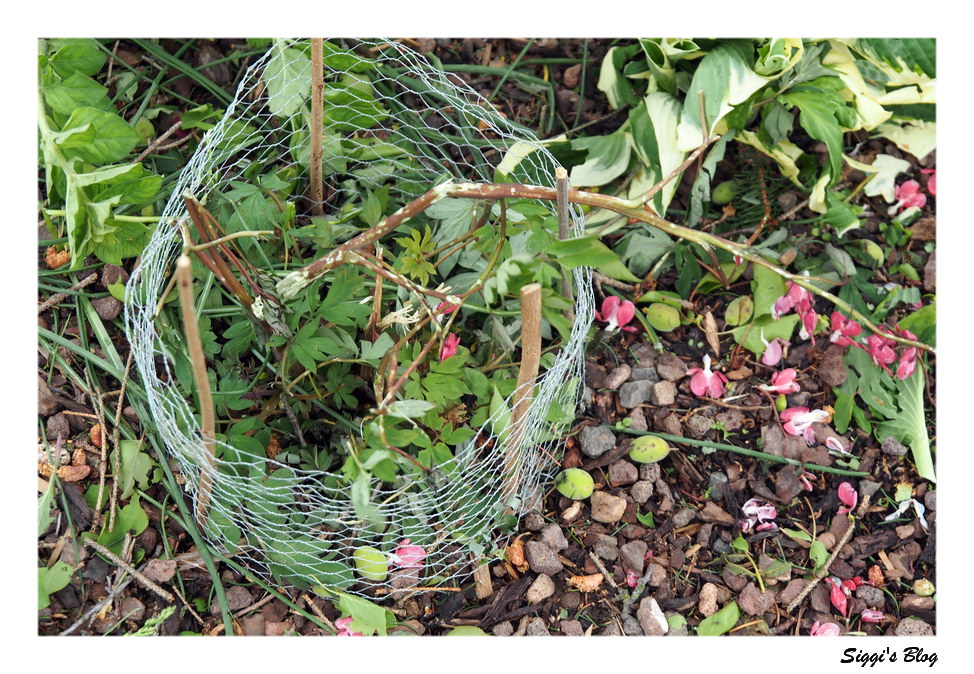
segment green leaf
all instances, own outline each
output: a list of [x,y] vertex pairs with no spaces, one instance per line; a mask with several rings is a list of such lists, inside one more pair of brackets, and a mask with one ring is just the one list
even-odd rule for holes
[[611,47],[602,61],[597,88],[605,93],[612,109],[616,109],[624,105],[634,104],[638,101],[627,78],[621,73],[625,63],[639,52],[640,47],[636,44],[623,47],[619,46]]
[[54,480],[50,480],[46,489],[38,500],[38,536],[43,535],[54,519],[51,515],[53,505],[53,501],[55,482]]
[[775,302],[786,293],[787,287],[785,280],[777,273],[761,265],[755,264],[753,273],[752,290],[754,294],[754,314],[756,318],[771,314],[772,308]]
[[[656,91],[646,96],[642,104],[631,111],[629,117],[632,145],[637,154],[646,166],[651,169],[651,178],[654,183],[664,178],[681,165],[687,153],[678,148],[677,133],[682,106],[678,99],[667,93]],[[679,185],[682,174],[678,174],[674,179],[654,196],[654,206],[657,213],[663,216]]]
[[46,608],[50,605],[50,595],[59,591],[68,585],[74,572],[73,567],[63,562],[57,562],[50,569],[43,567],[38,567],[38,610]]
[[811,137],[824,143],[828,149],[830,161],[830,186],[838,180],[841,172],[843,128],[854,128],[857,124],[854,110],[848,106],[840,93],[845,87],[838,77],[822,77],[796,86],[778,97],[778,100],[788,108],[795,107],[799,108],[799,123]]
[[107,517],[102,531],[98,538],[97,542],[111,550],[116,554],[120,554],[127,534],[138,536],[149,526],[148,517],[141,507],[139,496],[134,496],[126,506],[118,510],[113,531],[109,531]]
[[110,104],[107,95],[107,89],[90,78],[79,72],[75,72],[69,77],[64,79],[58,83],[43,87],[44,100],[56,114],[68,116],[77,108],[88,107],[106,110]]
[[375,634],[386,636],[387,632],[387,626],[394,621],[394,616],[386,609],[360,597],[337,592],[339,611],[353,618],[349,627],[351,631],[360,632],[365,636],[371,636]]
[[812,537],[806,532],[799,530],[792,529],[786,528],[781,528],[781,532],[788,536],[794,540],[807,542],[810,543],[813,541]]
[[835,428],[838,433],[843,434],[848,430],[854,405],[854,397],[845,393],[841,393],[836,396],[834,422]]
[[577,188],[602,186],[621,176],[629,165],[630,147],[627,134],[620,131],[604,136],[595,136],[571,140],[571,147],[576,150],[587,150],[588,154],[585,163],[572,167],[571,176],[571,185]]
[[749,324],[735,328],[732,333],[736,341],[756,355],[763,354],[766,347],[761,339],[763,333],[764,340],[770,342],[777,337],[789,341],[800,319],[796,314],[790,314],[775,321],[768,315],[761,316]]
[[734,627],[740,618],[740,611],[736,601],[726,605],[720,610],[701,621],[697,628],[697,634],[701,636],[718,636],[724,634]]
[[390,404],[387,409],[390,416],[406,419],[412,419],[421,417],[431,410],[435,409],[435,405],[429,402],[420,400],[399,400]]
[[843,278],[849,278],[856,275],[856,267],[850,255],[845,251],[830,244],[826,244],[825,251],[824,251],[828,261],[826,266],[833,269]]
[[106,55],[99,47],[95,40],[86,38],[57,40],[57,44],[61,46],[49,61],[56,73],[63,78],[67,78],[75,73],[87,76],[92,76],[98,73],[105,63]]
[[[837,236],[841,238],[851,231],[857,229],[861,226],[861,221],[858,216],[861,209],[846,203],[831,192],[825,197],[829,208],[824,215],[825,221],[836,230]],[[843,272],[837,269],[841,274]],[[854,271],[854,264],[852,267]]]
[[856,40],[854,48],[861,53],[873,60],[885,63],[898,72],[908,69],[918,74],[924,74],[932,78],[936,77],[936,38],[861,38]]
[[924,412],[923,393],[925,383],[922,368],[918,367],[912,375],[904,380],[896,379],[897,397],[896,402],[900,412],[889,420],[879,423],[876,433],[877,439],[881,441],[891,436],[910,446],[918,475],[934,483],[936,479]]
[[645,275],[654,263],[673,247],[674,243],[667,234],[653,227],[649,227],[644,230],[633,230],[628,233],[614,246],[614,250],[627,267],[635,274],[641,276]]
[[272,114],[284,117],[290,117],[303,107],[310,96],[311,68],[310,58],[305,52],[295,48],[285,46],[285,40],[276,40],[271,50],[272,56],[265,67],[263,78],[266,85],[268,100],[268,107]]
[[816,572],[822,568],[828,559],[829,554],[824,545],[820,540],[816,539],[811,544],[809,551],[809,559],[814,565],[813,571]]
[[615,253],[602,243],[596,235],[563,240],[554,242],[547,251],[550,256],[558,261],[565,269],[572,270],[578,267],[585,266],[591,267],[608,276],[617,280],[637,283],[641,280],[630,272]]
[[899,320],[899,327],[910,331],[916,335],[918,340],[932,346],[936,346],[936,304],[929,304]]
[[[132,495],[136,484],[143,490],[148,488],[150,480],[149,472],[155,464],[151,457],[143,451],[143,443],[138,440],[120,440],[119,449],[121,453],[120,464],[120,471],[117,477],[121,491],[120,498],[125,501]],[[112,455],[113,466],[115,464],[115,451]]]
[[719,45],[704,57],[695,71],[687,92],[679,126],[679,149],[689,152],[697,148],[703,141],[703,130],[700,106],[700,94],[704,97],[705,114],[710,136],[718,124],[736,105],[744,102],[767,83],[767,79],[756,74],[751,68],[753,57],[753,47],[746,41],[736,40]]
[[382,332],[374,343],[364,340],[360,342],[361,350],[360,359],[368,361],[377,361],[382,358],[385,354],[394,344],[392,337],[386,332]]
[[510,430],[511,418],[511,411],[507,404],[505,399],[500,393],[495,385],[493,389],[493,394],[491,399],[489,412],[493,434],[497,436],[502,445],[506,440]]
[[94,164],[108,164],[122,159],[130,153],[139,141],[138,134],[117,114],[92,107],[82,107],[74,110],[61,132],[89,127],[95,132],[91,141],[81,142],[80,136],[70,136],[57,144],[67,158],[79,158],[86,162]]

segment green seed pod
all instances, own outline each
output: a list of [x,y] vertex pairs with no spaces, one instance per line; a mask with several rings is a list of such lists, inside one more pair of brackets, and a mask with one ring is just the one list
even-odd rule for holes
[[672,449],[666,441],[661,438],[654,436],[640,436],[631,443],[629,454],[630,459],[638,463],[657,463],[666,457]]
[[573,500],[582,500],[590,497],[594,490],[594,481],[591,475],[584,470],[577,468],[570,468],[562,472],[556,477],[555,484],[557,490],[564,496]]
[[388,560],[386,555],[374,547],[364,546],[355,550],[353,554],[353,559],[357,574],[367,580],[378,581],[382,581],[386,579],[388,571]]
[[488,636],[484,630],[475,626],[459,626],[452,629],[446,636]]
[[681,322],[679,310],[669,305],[661,303],[655,303],[649,306],[646,312],[647,320],[653,328],[661,332],[668,332],[678,328]]
[[739,191],[739,185],[734,181],[725,181],[717,185],[711,193],[711,202],[718,205],[726,204],[733,200]]
[[776,409],[780,412],[782,412],[786,409],[788,404],[786,396],[783,394],[779,394],[776,399],[775,402]]
[[725,312],[725,320],[728,325],[733,326],[739,326],[749,321],[753,315],[754,309],[753,301],[749,295],[739,296],[729,304]]
[[933,596],[936,591],[934,584],[930,581],[925,579],[918,579],[914,581],[913,590],[916,595],[923,597]]
[[869,239],[860,239],[860,245],[862,249],[874,264],[874,266],[880,266],[885,260],[885,256],[881,247],[873,241]]

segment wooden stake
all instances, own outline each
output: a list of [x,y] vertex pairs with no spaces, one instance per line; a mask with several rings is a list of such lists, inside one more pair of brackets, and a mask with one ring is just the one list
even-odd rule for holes
[[[568,193],[569,188],[568,173],[562,166],[555,169],[557,200],[557,211],[559,231],[558,233],[559,239],[563,241],[568,239],[570,235],[569,223],[570,221]],[[564,297],[574,304],[574,298],[572,286],[567,271],[562,270],[562,292]],[[568,313],[569,321],[574,321],[574,311],[571,307]]]
[[311,109],[310,132],[311,145],[310,160],[310,176],[312,203],[312,214],[317,215],[323,215],[322,150],[323,110],[323,38],[312,38],[311,43],[312,60],[311,89]]
[[201,410],[201,423],[204,448],[206,453],[204,465],[200,466],[200,481],[197,502],[196,517],[201,526],[205,523],[212,487],[212,476],[215,471],[215,417],[212,397],[194,303],[192,285],[193,281],[190,257],[184,254],[177,260],[176,271],[183,321],[183,328],[192,365],[193,376],[199,396]]
[[473,576],[475,583],[475,591],[478,599],[484,599],[491,596],[494,592],[491,578],[489,570],[489,564],[483,564],[475,569]]
[[504,492],[505,499],[511,496],[517,488],[522,446],[526,433],[525,425],[533,396],[532,382],[538,376],[541,353],[541,286],[535,282],[521,288],[521,361],[514,398],[510,429],[505,458],[507,482]]

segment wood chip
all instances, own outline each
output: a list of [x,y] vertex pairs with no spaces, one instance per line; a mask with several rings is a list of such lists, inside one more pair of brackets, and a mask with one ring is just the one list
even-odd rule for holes
[[574,587],[582,592],[593,592],[599,588],[604,580],[603,573],[595,573],[595,574],[579,576],[570,576],[567,580],[567,585]]

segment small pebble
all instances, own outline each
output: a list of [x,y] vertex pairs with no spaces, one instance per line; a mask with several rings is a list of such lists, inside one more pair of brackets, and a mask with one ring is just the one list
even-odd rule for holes
[[618,522],[622,517],[625,512],[627,504],[625,499],[600,491],[594,491],[590,499],[592,518],[600,522],[611,524]]
[[604,384],[604,388],[611,390],[616,390],[630,378],[631,372],[631,367],[627,364],[623,363],[610,372],[605,379]]
[[622,385],[619,390],[619,403],[625,408],[630,409],[650,401],[653,389],[653,384],[648,381],[636,381],[634,382],[628,382]]
[[554,551],[561,551],[566,549],[569,544],[560,526],[554,523],[550,523],[542,529],[538,539]]
[[644,503],[650,498],[651,498],[654,492],[653,482],[644,480],[640,480],[633,485],[630,489],[630,494],[634,501],[640,504]]
[[616,438],[613,432],[607,426],[585,426],[581,431],[579,435],[580,446],[582,453],[591,458],[596,458],[607,452],[615,447]]
[[665,406],[672,405],[676,399],[677,390],[675,384],[669,381],[661,381],[653,384],[651,396],[651,400],[654,405],[661,406]]
[[555,590],[555,584],[551,577],[544,574],[540,574],[528,589],[526,595],[527,602],[532,605],[540,603],[554,594]]

